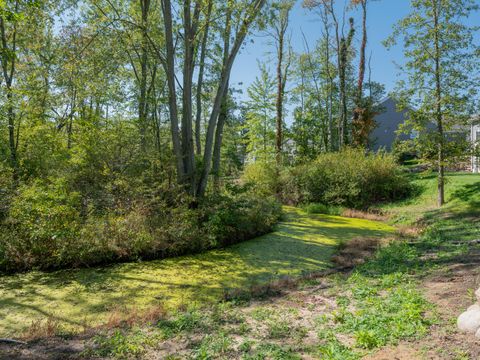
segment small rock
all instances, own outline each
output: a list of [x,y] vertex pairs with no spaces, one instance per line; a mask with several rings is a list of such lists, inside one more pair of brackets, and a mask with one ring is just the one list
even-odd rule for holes
[[480,340],[480,328],[476,331],[475,336],[478,340],[479,338]]
[[480,330],[480,305],[476,304],[471,306],[468,310],[460,315],[457,320],[457,325],[460,330],[471,333],[476,333],[479,328]]
[[478,305],[476,304],[472,304],[474,305],[469,306],[466,311],[466,312],[477,309]]
[[475,295],[477,299],[477,300],[480,304],[480,288],[475,291]]

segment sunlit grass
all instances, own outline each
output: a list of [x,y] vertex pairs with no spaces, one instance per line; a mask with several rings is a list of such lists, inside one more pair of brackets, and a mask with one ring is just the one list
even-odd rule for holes
[[285,220],[277,225],[276,230],[270,234],[228,248],[190,256],[145,262],[119,264],[110,267],[61,271],[49,273],[35,272],[0,277],[0,336],[17,336],[34,321],[50,317],[57,321],[69,331],[106,322],[113,309],[123,308],[139,310],[158,305],[173,310],[181,305],[198,306],[221,299],[224,292],[233,288],[241,288],[268,281],[273,278],[286,275],[293,276],[326,268],[337,243],[360,236],[383,236],[394,230],[390,226],[372,221],[325,215],[309,215],[295,208],[285,208]]
[[446,175],[445,192],[446,204],[439,210],[437,203],[437,178],[435,174],[431,173],[423,176],[416,174],[412,174],[412,180],[418,190],[418,195],[402,201],[394,203],[386,204],[382,208],[392,215],[392,222],[396,224],[413,224],[420,220],[424,220],[430,216],[434,216],[443,213],[448,213],[462,215],[468,215],[468,213],[473,213],[477,215],[480,213],[480,175],[469,173],[450,173]]

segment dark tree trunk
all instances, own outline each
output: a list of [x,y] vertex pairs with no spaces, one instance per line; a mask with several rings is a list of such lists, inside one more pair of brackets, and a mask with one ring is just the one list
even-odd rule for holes
[[[228,114],[228,96],[229,80],[227,79],[225,90],[223,96],[222,103],[215,134],[215,142],[213,152],[213,161],[212,170],[214,178],[214,187],[218,190],[220,183],[220,173],[221,151],[224,127]],[[231,9],[229,6],[226,14],[224,38],[224,44],[223,61],[222,65],[224,68],[227,64],[230,51],[231,22]]]
[[[13,82],[15,71],[16,36],[17,30],[14,22],[11,38],[11,45],[9,46],[6,33],[4,16],[3,13],[0,17],[1,49],[2,47],[1,56],[2,70],[5,83],[6,101],[6,111],[8,123],[9,144],[10,156],[10,164],[12,168],[14,183],[17,183],[19,173],[18,158],[17,153],[18,141],[16,141],[15,130],[15,123],[16,117],[13,99]],[[19,4],[17,0],[15,3],[15,12],[18,12]]]
[[342,147],[348,144],[348,119],[347,114],[348,110],[347,105],[346,80],[346,75],[348,64],[348,55],[351,44],[354,34],[354,29],[353,18],[350,18],[350,28],[349,33],[346,39],[342,38],[340,41],[340,66],[339,70],[340,92],[341,114],[340,123],[341,121],[339,140]]
[[165,64],[164,63],[167,81],[168,91],[168,103],[173,151],[175,156],[177,173],[177,178],[179,183],[183,183],[185,178],[181,144],[178,120],[178,114],[176,90],[175,75],[175,65],[174,61],[175,53],[173,38],[172,10],[171,8],[171,0],[162,0],[161,4],[164,23],[165,35],[165,45],[166,49]]
[[213,4],[213,0],[210,0],[207,8],[206,23],[204,31],[202,40],[200,56],[199,65],[199,71],[198,76],[196,98],[196,108],[195,131],[195,139],[196,151],[198,155],[201,155],[201,151],[202,147],[201,142],[201,129],[202,107],[202,94],[204,74],[206,53],[207,49],[208,36],[209,32],[209,27],[211,12]]
[[362,20],[362,40],[360,48],[360,52],[359,71],[357,89],[355,101],[355,109],[353,115],[353,119],[352,123],[353,127],[353,141],[356,146],[366,146],[368,141],[368,136],[371,130],[367,128],[366,120],[364,115],[366,110],[362,102],[363,96],[363,85],[365,76],[366,58],[365,54],[367,42],[367,30],[366,26],[367,12],[367,0],[361,0],[362,11],[363,15]]
[[147,87],[148,65],[148,16],[150,5],[150,0],[140,0],[141,10],[141,25],[142,39],[141,44],[140,65],[139,94],[138,117],[140,132],[140,142],[142,151],[146,151],[146,140],[147,118],[148,111],[147,100]]

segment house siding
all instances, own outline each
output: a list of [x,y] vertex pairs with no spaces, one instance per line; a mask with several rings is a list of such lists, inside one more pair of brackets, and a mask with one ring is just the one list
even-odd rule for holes
[[405,121],[407,117],[407,110],[397,111],[397,104],[392,98],[387,98],[381,105],[383,109],[383,112],[375,117],[376,127],[372,132],[370,136],[370,148],[374,151],[382,150],[391,151],[395,140],[407,140],[411,137],[407,134],[397,134],[397,130]]

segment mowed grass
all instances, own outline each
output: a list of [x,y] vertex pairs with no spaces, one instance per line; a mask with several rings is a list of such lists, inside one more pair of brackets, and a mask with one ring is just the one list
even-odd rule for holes
[[381,208],[391,215],[392,222],[396,224],[413,224],[419,221],[424,222],[430,220],[435,221],[435,216],[440,216],[440,214],[454,214],[459,217],[480,214],[480,174],[466,173],[459,172],[457,173],[447,173],[445,181],[445,195],[446,203],[440,210],[437,205],[437,179],[436,174],[432,173],[423,175],[416,174],[412,174],[412,180],[417,189],[418,195],[402,201],[385,205]]
[[220,300],[225,292],[232,289],[243,288],[266,282],[282,276],[295,276],[324,269],[330,265],[329,260],[338,243],[357,237],[386,236],[394,230],[391,226],[377,222],[326,215],[308,215],[299,209],[286,207],[285,218],[272,233],[228,248],[194,255],[155,261],[119,264],[109,267],[50,272],[33,272],[0,277],[0,336],[19,336],[33,323],[50,319],[69,332],[104,323],[118,308],[139,310],[160,306],[168,310],[174,310],[182,305],[197,306]]

